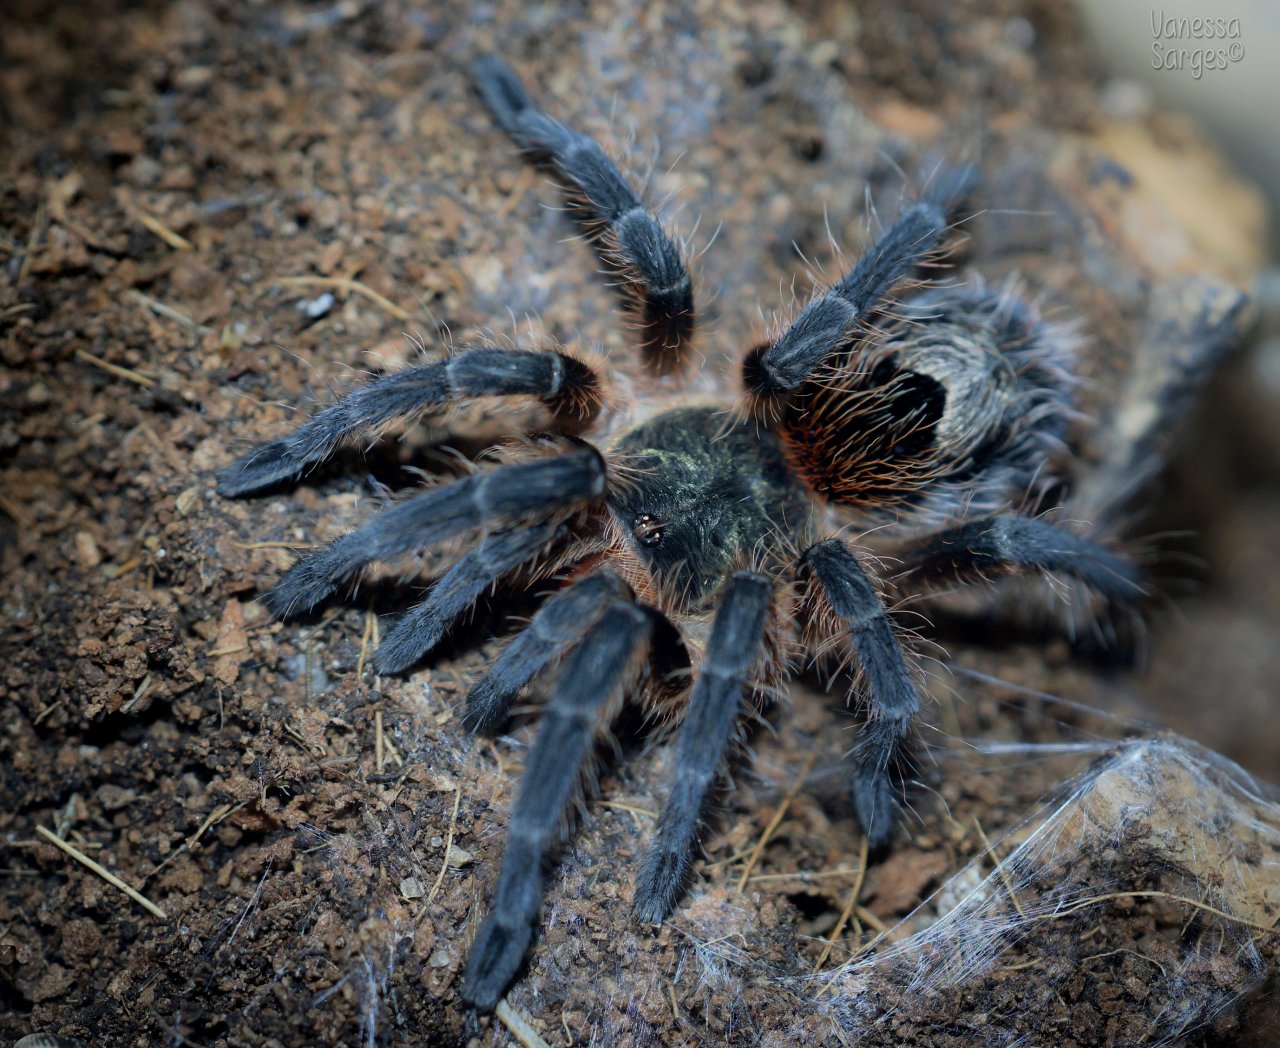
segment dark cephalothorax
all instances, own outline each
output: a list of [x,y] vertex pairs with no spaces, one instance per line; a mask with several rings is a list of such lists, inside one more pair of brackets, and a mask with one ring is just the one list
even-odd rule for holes
[[[642,921],[661,922],[677,902],[693,863],[706,796],[728,762],[735,732],[807,653],[840,650],[856,665],[865,718],[852,758],[852,798],[871,847],[890,842],[911,772],[911,725],[920,703],[921,681],[888,607],[903,593],[1016,572],[1065,574],[1105,600],[1133,601],[1142,595],[1138,572],[1099,544],[1031,514],[1054,491],[1071,407],[1071,335],[1043,321],[1011,292],[995,293],[977,281],[888,298],[940,254],[977,183],[974,170],[943,172],[829,291],[814,299],[778,337],[742,356],[743,395],[728,391],[711,403],[673,405],[651,390],[640,421],[621,416],[598,369],[569,352],[481,348],[387,375],[317,413],[294,432],[254,450],[219,473],[219,492],[235,497],[297,479],[343,444],[390,425],[487,397],[543,404],[549,430],[510,450],[499,464],[401,500],[346,536],[298,560],[266,599],[281,618],[308,611],[367,570],[445,544],[457,554],[423,599],[390,629],[374,658],[378,673],[409,671],[495,585],[553,577],[561,581],[469,694],[464,722],[475,731],[497,731],[520,691],[548,670],[551,694],[511,812],[506,851],[490,909],[469,955],[462,996],[481,1009],[492,1009],[517,972],[534,934],[543,898],[543,866],[596,745],[623,703],[640,702],[675,732],[673,779],[636,882],[635,909]],[[567,186],[576,211],[626,290],[651,375],[681,375],[696,326],[693,286],[679,251],[597,143],[542,113],[508,66],[488,56],[472,70],[479,93],[504,131]],[[880,579],[873,558],[836,535],[857,522],[892,525],[902,536],[898,578]]]
[[719,585],[735,568],[753,565],[771,573],[784,569],[781,553],[803,547],[812,532],[814,507],[806,488],[788,466],[780,439],[748,421],[731,421],[720,408],[694,406],[669,410],[624,433],[610,448],[611,456],[628,470],[632,482],[615,486],[608,499],[609,510],[633,546],[643,574],[637,588],[651,586],[656,604],[694,614],[712,610]]

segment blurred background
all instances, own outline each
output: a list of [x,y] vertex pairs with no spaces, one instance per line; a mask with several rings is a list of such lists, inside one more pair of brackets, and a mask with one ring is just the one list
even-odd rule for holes
[[[1274,781],[1280,780],[1280,267],[1280,134],[1276,127],[1275,101],[1280,98],[1280,5],[1264,0],[1232,0],[1211,4],[1186,0],[1080,0],[1095,41],[1114,77],[1104,90],[1105,104],[1121,117],[1138,117],[1155,106],[1185,114],[1202,126],[1242,174],[1264,191],[1269,204],[1271,259],[1256,288],[1257,320],[1252,336],[1223,369],[1204,398],[1163,485],[1162,499],[1149,521],[1150,531],[1184,533],[1160,539],[1161,547],[1187,554],[1189,560],[1169,573],[1186,578],[1153,631],[1145,686],[1152,704],[1172,724]],[[1211,212],[1216,201],[1204,198],[1194,204]]]

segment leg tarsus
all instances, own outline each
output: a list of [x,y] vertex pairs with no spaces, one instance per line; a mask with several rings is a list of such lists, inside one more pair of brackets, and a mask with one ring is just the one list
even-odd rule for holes
[[599,408],[600,390],[598,379],[586,364],[561,352],[485,348],[464,350],[444,360],[392,373],[357,389],[330,406],[319,411],[288,436],[263,444],[217,473],[219,494],[227,498],[250,494],[276,484],[298,479],[308,470],[331,456],[337,447],[362,432],[454,402],[475,397],[530,395],[544,399],[553,409],[575,417],[575,424],[586,420]]
[[575,201],[590,231],[599,238],[603,259],[617,272],[643,333],[642,344],[650,363],[657,371],[670,371],[681,363],[696,323],[692,283],[678,249],[595,139],[568,128],[539,109],[513,70],[497,57],[489,54],[472,63],[472,74],[479,94],[499,124],[522,149],[548,165],[580,198]]
[[805,552],[802,561],[815,578],[820,594],[849,631],[853,649],[867,684],[869,714],[854,750],[853,800],[870,847],[882,847],[889,839],[895,826],[909,762],[911,724],[920,704],[917,685],[882,601],[855,553],[839,539],[820,542]]
[[506,465],[435,488],[374,516],[367,524],[299,560],[268,595],[265,602],[276,617],[283,618],[312,609],[371,562],[403,556],[493,520],[535,517],[596,499],[605,492],[607,473],[602,456],[591,446],[580,443],[563,455]]
[[977,168],[966,166],[941,171],[921,200],[904,210],[894,223],[865,251],[851,269],[826,293],[808,305],[778,339],[755,350],[744,360],[743,374],[749,393],[758,398],[777,398],[796,390],[843,347],[900,278],[935,255],[957,213],[977,185]]
[[482,1010],[492,1010],[521,965],[543,900],[542,865],[591,749],[600,710],[609,708],[609,699],[630,683],[643,657],[651,625],[650,616],[634,604],[615,600],[567,658],[558,678],[533,747],[511,813],[508,842],[494,900],[478,934],[465,968],[462,999]]
[[637,877],[634,909],[639,920],[659,924],[671,910],[692,866],[697,831],[706,793],[716,777],[739,712],[746,676],[759,654],[773,588],[766,577],[748,572],[739,572],[731,576],[716,614],[702,670],[692,694],[676,745],[671,789]]
[[545,666],[579,640],[587,629],[595,622],[610,599],[628,599],[630,588],[615,574],[605,571],[586,576],[549,598],[536,613],[529,625],[512,639],[495,660],[488,673],[470,690],[462,723],[471,731],[487,733],[496,731],[506,718],[514,697]]
[[952,223],[960,220],[968,209],[971,198],[980,186],[982,173],[976,165],[966,163],[941,167],[931,179],[922,195],[923,199],[939,207]]
[[1015,515],[1002,515],[969,522],[941,531],[903,552],[902,558],[908,567],[903,577],[927,585],[949,582],[980,581],[994,576],[1024,571],[1061,572],[1075,578],[1106,599],[1134,602],[1146,595],[1137,566],[1104,547],[1045,520]]
[[560,529],[555,523],[545,522],[487,534],[475,549],[460,560],[434,584],[426,600],[408,611],[389,632],[374,656],[375,671],[380,674],[399,673],[411,668],[438,644],[452,624],[472,607],[477,598],[504,575],[536,557],[553,541]]
[[[870,720],[862,726],[854,752],[854,774],[852,782],[852,793],[856,812],[867,839],[869,849],[873,852],[886,847],[897,825],[902,805],[902,763],[907,757],[903,744],[909,730],[909,718],[884,717]],[[899,766],[890,774],[888,766],[890,760],[898,761]]]
[[[522,963],[532,941],[537,911],[540,907],[543,891],[542,857],[535,843],[508,836],[498,893],[472,945],[467,958],[462,996],[480,1012],[489,1012],[494,1008]],[[520,869],[525,875],[518,880],[506,877],[508,866]]]

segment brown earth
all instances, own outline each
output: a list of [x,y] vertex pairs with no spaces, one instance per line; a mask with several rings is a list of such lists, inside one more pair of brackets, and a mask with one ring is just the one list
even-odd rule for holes
[[[1203,596],[1180,595],[1187,570],[1156,556],[1152,574],[1185,615],[1154,612],[1145,634],[1122,620],[1109,653],[982,606],[939,609],[923,789],[899,845],[868,867],[841,785],[851,717],[807,682],[753,739],[681,909],[660,931],[630,922],[631,872],[664,793],[666,747],[638,747],[610,765],[558,858],[541,935],[508,1004],[548,1044],[1270,1044],[1280,818],[1242,773],[1146,727],[1171,708],[1182,729],[1276,777],[1273,631],[1280,620],[1277,467],[1243,451],[1276,406],[1238,371],[1220,386],[1230,420],[1193,445],[1157,514],[1143,485],[1164,459],[1194,393],[1250,320],[1238,291],[1261,264],[1262,209],[1185,123],[1164,113],[1124,121],[1106,107],[1102,74],[1060,5],[1023,0],[858,5],[751,3],[578,5],[88,3],[58,7],[22,0],[0,15],[0,514],[5,596],[0,685],[0,1038],[40,1031],[105,1045],[496,1044],[533,1036],[461,1009],[458,974],[497,873],[508,806],[536,715],[496,741],[468,738],[455,710],[506,621],[498,599],[429,667],[405,679],[374,678],[366,661],[391,592],[282,627],[255,602],[301,547],[342,533],[413,465],[441,468],[418,440],[347,458],[291,491],[233,503],[215,497],[211,472],[363,372],[429,353],[491,333],[523,336],[528,315],[542,335],[628,354],[628,337],[587,246],[573,241],[557,192],[518,158],[467,89],[466,59],[499,48],[558,113],[621,149],[678,229],[697,232],[699,287],[714,290],[704,344],[713,371],[753,340],[807,259],[833,266],[827,231],[853,252],[866,240],[866,200],[886,211],[943,154],[980,160],[988,213],[974,223],[971,261],[992,282],[1014,272],[1053,317],[1078,320],[1086,340],[1070,513],[1121,539],[1191,523],[1210,562]],[[162,909],[160,918],[38,835],[39,826],[68,841]],[[1146,675],[1128,668],[1135,644],[1148,651]]]

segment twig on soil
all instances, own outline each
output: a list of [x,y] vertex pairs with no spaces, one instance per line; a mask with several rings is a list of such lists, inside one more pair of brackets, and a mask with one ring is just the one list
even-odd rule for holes
[[44,707],[36,716],[33,721],[33,725],[38,725],[56,710],[64,704],[65,699],[61,698]]
[[248,650],[248,645],[243,643],[233,645],[228,647],[215,649],[210,651],[206,654],[206,658],[215,658],[237,653]]
[[193,243],[167,227],[158,219],[140,209],[135,209],[135,213],[138,220],[143,226],[175,250],[193,250]]
[[857,905],[864,881],[869,853],[869,841],[864,835],[861,846],[856,880],[851,890],[846,904],[822,952],[815,965],[815,971],[821,970],[827,960]]
[[456,827],[462,789],[460,784],[455,789],[455,799],[449,827],[443,850],[443,856],[440,870],[430,892],[427,897],[426,901],[429,905],[440,889],[446,872],[450,864],[450,855]]
[[637,807],[620,802],[614,801],[597,801],[598,807],[626,812],[634,816],[638,816],[650,819],[654,819],[658,818],[658,813],[650,810]]
[[1160,970],[1165,979],[1169,978],[1169,973],[1166,967],[1155,959],[1137,950],[1122,948],[1117,948],[1083,957],[1080,962],[1082,965],[1091,961],[1102,959],[1119,954],[1134,956],[1153,965]]
[[26,509],[0,493],[0,509],[24,530],[32,527],[32,518]]
[[248,801],[243,801],[233,806],[226,804],[220,805],[211,812],[185,843],[186,848],[196,844],[207,831],[230,815],[245,807]]
[[1007,870],[984,831],[976,815],[973,819],[973,824],[1004,885],[1013,906],[1021,918],[1026,918],[1026,914],[1015,891]]
[[1262,933],[1275,933],[1280,930],[1280,921],[1265,925],[1232,914],[1196,899],[1158,890],[1135,890],[1105,894],[1088,898],[1063,909],[1041,915],[1040,920],[1055,920],[1100,903],[1116,899],[1129,898],[1160,898],[1184,904]]
[[116,376],[136,383],[147,388],[153,387],[157,384],[155,380],[130,369],[110,363],[82,349],[77,349],[75,355],[79,359],[92,364]]
[[858,918],[879,933],[880,937],[892,937],[892,928],[884,923],[876,914],[860,905],[856,905],[854,911]]
[[769,840],[784,818],[790,806],[803,784],[816,758],[816,752],[810,754],[792,787],[779,805],[769,823],[751,853],[738,882],[737,891],[743,892],[751,874]]
[[549,1048],[548,1044],[536,1032],[525,1018],[509,1006],[504,998],[498,1002],[494,1014],[507,1028],[515,1039],[525,1048]]
[[135,556],[130,560],[123,564],[113,567],[109,566],[106,570],[109,578],[118,579],[126,575],[140,566],[143,562],[143,558],[139,556]]
[[25,284],[29,275],[37,243],[44,229],[47,210],[46,200],[42,199],[39,203],[26,245],[17,281],[19,287]]
[[859,874],[859,868],[838,868],[838,869],[818,871],[818,872],[802,870],[767,874],[756,874],[749,877],[749,882],[753,884],[789,880],[798,880],[806,884],[814,881],[835,878],[846,877]]
[[230,815],[244,807],[248,802],[242,801],[234,806],[227,804],[220,805],[209,814],[193,834],[186,839],[183,843],[173,850],[145,876],[144,883],[152,878],[172,861],[182,854],[190,850],[199,840],[207,830]]
[[168,915],[164,910],[79,850],[53,833],[43,826],[36,825],[36,832],[77,861],[123,892],[154,915],[163,920],[169,920]]
[[152,676],[148,673],[137,687],[131,698],[120,706],[120,712],[127,715],[132,711],[149,691],[152,683]]
[[136,290],[131,293],[132,298],[149,311],[157,315],[173,320],[178,323],[201,334],[211,331],[208,327],[199,324],[190,317],[173,307],[161,301]]
[[[384,764],[389,761],[403,768],[405,762],[391,738],[383,733],[382,738],[382,746],[384,754]],[[378,626],[376,616],[373,616],[373,634],[372,645],[375,649],[379,644]]]
[[[371,645],[376,624],[376,617],[371,609],[366,614],[359,655],[355,675],[357,680],[363,679],[363,671]],[[378,764],[378,771],[382,771],[382,763],[380,758]]]
[[351,278],[311,277],[297,277],[279,278],[274,282],[290,286],[313,286],[328,287],[348,292],[355,292],[367,298],[399,320],[408,321],[412,319],[412,315],[367,285]]

